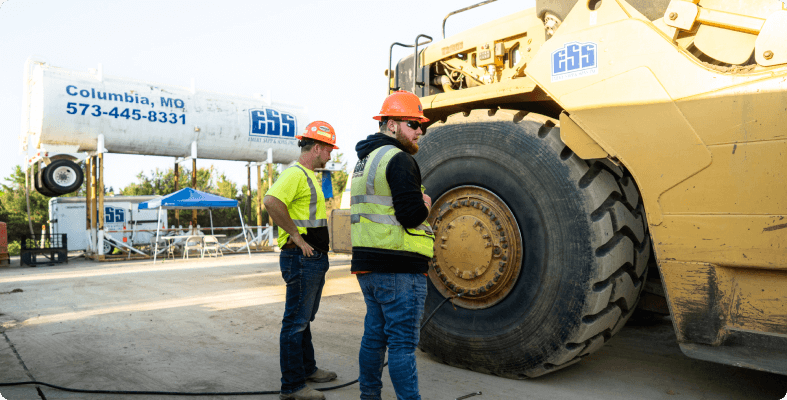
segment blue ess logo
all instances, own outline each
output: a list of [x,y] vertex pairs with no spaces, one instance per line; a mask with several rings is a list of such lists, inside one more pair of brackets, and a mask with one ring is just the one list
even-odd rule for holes
[[583,43],[575,42],[565,43],[563,48],[558,49],[552,53],[552,68],[551,81],[554,82],[586,76],[598,74],[597,55],[597,44],[590,42]]
[[292,115],[275,110],[271,108],[263,108],[259,109],[250,109],[250,136],[259,136],[263,135],[270,136],[277,136],[293,138],[296,133],[297,123],[296,118]]
[[125,222],[125,213],[124,209],[120,208],[111,207],[105,206],[104,209],[104,213],[105,223],[120,223]]

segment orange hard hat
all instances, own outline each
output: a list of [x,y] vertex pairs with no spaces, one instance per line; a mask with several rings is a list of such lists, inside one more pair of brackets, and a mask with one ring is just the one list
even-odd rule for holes
[[334,149],[340,149],[335,145],[336,141],[336,137],[334,129],[331,125],[323,121],[314,121],[307,126],[302,134],[295,137],[298,139],[308,138],[332,145]]
[[389,95],[385,100],[379,115],[372,117],[380,122],[383,117],[387,117],[405,120],[410,120],[428,123],[429,119],[425,118],[423,112],[423,108],[418,97],[412,93],[404,90],[399,90]]

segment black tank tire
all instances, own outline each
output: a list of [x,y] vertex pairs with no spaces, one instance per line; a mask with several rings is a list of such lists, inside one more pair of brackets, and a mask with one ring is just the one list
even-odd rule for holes
[[49,164],[42,172],[43,184],[51,191],[58,194],[67,194],[78,190],[81,186],[84,179],[84,175],[82,169],[75,162],[65,159],[58,159]]
[[[428,194],[435,200],[456,186],[477,186],[492,192],[506,203],[517,222],[523,245],[521,271],[510,292],[497,304],[481,309],[443,306],[422,331],[419,347],[443,363],[480,372],[518,379],[539,376],[572,364],[597,350],[619,330],[634,311],[645,279],[651,250],[643,206],[632,178],[621,168],[606,160],[583,161],[564,145],[554,124],[544,118],[524,118],[528,113],[514,110],[476,111],[455,114],[431,126],[420,144],[421,149],[416,156]],[[424,315],[430,315],[444,298],[430,278]]]
[[36,190],[41,194],[47,197],[57,197],[61,195],[52,191],[47,187],[43,181],[43,174],[45,173],[46,167],[44,167],[37,172],[34,178],[34,186]]

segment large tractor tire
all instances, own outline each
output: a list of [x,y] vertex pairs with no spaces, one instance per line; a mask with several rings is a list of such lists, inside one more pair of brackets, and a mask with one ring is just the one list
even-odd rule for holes
[[547,119],[545,123],[523,118],[528,113],[509,110],[477,110],[450,116],[446,121],[434,123],[420,144],[422,150],[416,155],[427,191],[434,201],[429,220],[436,232],[435,255],[430,270],[425,315],[429,315],[446,297],[462,294],[440,309],[422,332],[420,348],[449,365],[516,379],[536,377],[572,364],[596,350],[620,330],[635,309],[646,276],[650,245],[642,204],[633,180],[623,169],[606,160],[583,161],[561,142],[558,129]]

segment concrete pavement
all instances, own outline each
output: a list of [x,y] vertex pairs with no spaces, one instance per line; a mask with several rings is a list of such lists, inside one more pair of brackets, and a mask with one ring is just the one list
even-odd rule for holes
[[[0,383],[30,379],[13,351],[14,347],[34,379],[57,385],[81,389],[210,392],[279,390],[278,340],[284,297],[284,285],[278,269],[278,253],[236,255],[215,259],[158,262],[138,261],[103,263],[81,260],[50,267],[0,267],[0,324],[12,345],[0,334]],[[535,380],[515,381],[446,366],[418,351],[421,394],[424,399],[448,400],[479,390],[484,394],[473,399],[781,399],[787,392],[787,377],[689,359],[679,351],[669,320],[647,327],[626,326],[607,346],[576,365]],[[349,256],[333,255],[320,310],[312,327],[319,366],[338,372],[339,381],[315,386],[334,386],[357,378],[357,357],[365,308],[358,284],[349,271]],[[45,399],[154,399],[162,396],[77,394],[41,387]],[[0,394],[8,400],[41,398],[34,386],[0,387]],[[358,399],[358,385],[327,392],[328,399]],[[383,399],[396,399],[390,381],[385,373]],[[278,396],[218,396],[213,399],[249,398],[274,399]]]

